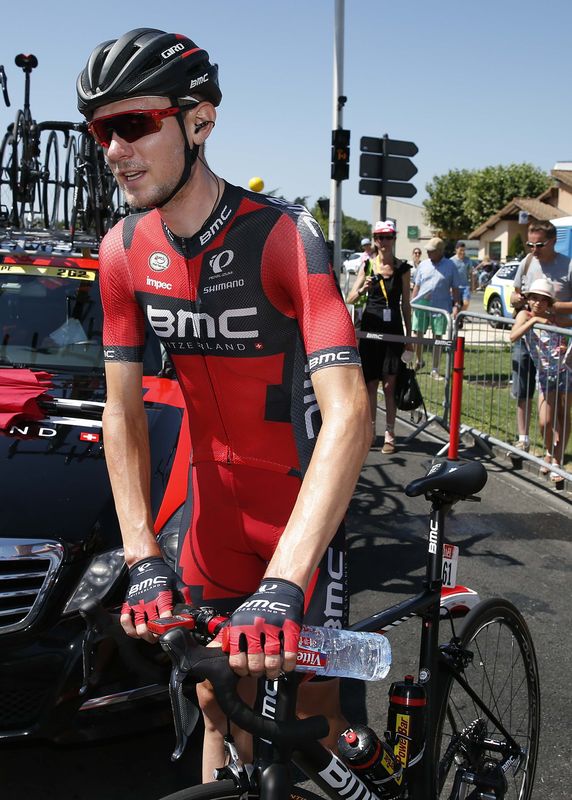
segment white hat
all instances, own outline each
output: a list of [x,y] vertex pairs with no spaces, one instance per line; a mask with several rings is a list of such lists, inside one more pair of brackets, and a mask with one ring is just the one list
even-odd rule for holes
[[396,230],[395,223],[391,220],[385,220],[376,222],[373,231],[373,235],[379,234],[396,235]]
[[555,299],[555,292],[553,284],[549,279],[543,278],[535,279],[529,288],[525,293],[525,295],[536,294],[545,296],[553,300]]
[[365,237],[367,238],[362,238],[361,243],[361,247],[372,244],[371,243],[371,242],[370,238]]

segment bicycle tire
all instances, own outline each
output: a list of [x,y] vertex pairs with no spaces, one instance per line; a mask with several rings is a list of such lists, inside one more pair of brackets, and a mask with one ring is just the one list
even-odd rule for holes
[[71,228],[71,220],[73,204],[73,197],[75,189],[77,148],[77,142],[75,136],[70,136],[67,146],[67,151],[64,168],[63,193],[63,216],[64,228],[68,230]]
[[46,147],[46,152],[42,177],[42,204],[44,223],[45,227],[49,229],[55,228],[59,220],[59,207],[60,189],[59,166],[59,145],[57,135],[55,131],[51,131],[48,137]]
[[[473,660],[463,671],[463,675],[471,687],[497,717],[524,752],[516,768],[509,768],[505,775],[507,786],[505,800],[531,800],[538,752],[540,721],[540,686],[538,668],[532,639],[524,618],[513,604],[503,599],[492,599],[481,603],[468,614],[459,637],[462,646],[473,653]],[[489,765],[500,759],[499,754],[486,749],[481,741],[485,736],[498,740],[504,738],[491,722],[479,723],[485,716],[461,686],[443,669],[439,675],[440,697],[435,742],[435,762],[438,768],[438,797],[447,799],[456,795],[451,794],[456,771],[465,769],[482,774]],[[473,725],[472,744],[464,750],[459,735],[463,730],[465,745],[469,740],[467,727]],[[470,791],[465,782],[461,788]]]
[[24,147],[23,134],[25,123],[23,111],[19,110],[13,124],[10,143],[11,155],[9,161],[8,171],[12,197],[11,221],[13,225],[17,227],[24,216],[25,204],[22,200],[21,171],[21,167],[24,157]]
[[[159,800],[236,800],[241,796],[241,792],[232,779],[226,779],[183,789],[162,798]],[[290,795],[291,800],[324,800],[320,796],[304,788],[294,787]],[[258,800],[260,796],[259,791],[248,791],[248,800]]]
[[0,146],[0,210],[3,216],[8,216],[7,212],[11,209],[11,205],[13,201],[10,177],[10,170],[12,150],[11,145],[11,136],[10,132],[6,132],[3,137]]

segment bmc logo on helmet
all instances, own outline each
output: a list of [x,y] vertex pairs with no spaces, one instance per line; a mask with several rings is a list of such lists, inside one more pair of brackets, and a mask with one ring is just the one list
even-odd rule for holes
[[192,89],[201,84],[208,82],[208,73],[205,73],[205,74],[195,79],[191,80],[189,87],[189,89]]
[[177,52],[179,52],[185,49],[183,43],[177,43],[171,47],[161,53],[161,57],[165,60]]

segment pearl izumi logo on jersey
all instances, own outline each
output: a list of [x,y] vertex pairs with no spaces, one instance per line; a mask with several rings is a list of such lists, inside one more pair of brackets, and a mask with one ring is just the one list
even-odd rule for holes
[[214,274],[221,274],[230,265],[234,258],[234,252],[231,250],[225,250],[210,258],[209,265]]
[[151,254],[148,261],[149,266],[152,270],[156,272],[160,272],[164,271],[168,268],[170,264],[170,260],[168,256],[164,253],[158,251]]

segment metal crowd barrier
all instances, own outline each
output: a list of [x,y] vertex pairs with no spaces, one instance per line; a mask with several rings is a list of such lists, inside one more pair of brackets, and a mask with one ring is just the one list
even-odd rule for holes
[[[529,461],[545,471],[547,466],[544,455],[554,456],[554,443],[550,444],[541,428],[538,412],[538,387],[534,387],[534,392],[522,401],[523,417],[529,420],[529,449],[518,447],[517,402],[516,395],[517,386],[513,387],[513,368],[512,347],[509,336],[514,319],[506,317],[495,317],[482,313],[462,312],[457,319],[453,339],[457,336],[458,326],[462,324],[465,340],[465,350],[461,434],[469,433],[478,443],[500,447],[516,462]],[[567,389],[554,392],[554,405],[561,404],[565,410],[563,428],[558,434],[566,443],[563,461],[571,458],[570,439],[570,410],[572,406],[572,392]],[[572,329],[541,325],[537,327],[561,335],[563,345],[560,359],[562,368],[572,369]],[[572,480],[572,474],[564,469],[564,464],[550,466],[548,472],[552,472],[568,480]]]
[[[409,337],[370,333],[355,329],[358,340],[364,338],[378,340],[411,342],[416,346],[417,366],[416,375],[424,400],[426,413],[398,411],[398,419],[413,425],[412,433],[403,441],[408,442],[431,424],[436,423],[449,432],[450,392],[454,352],[458,333],[462,329],[465,340],[464,376],[460,434],[470,434],[475,441],[491,454],[493,447],[499,448],[512,458],[516,468],[525,460],[536,465],[546,474],[553,473],[572,482],[572,473],[565,469],[565,463],[557,465],[547,464],[544,456],[554,457],[554,443],[549,447],[539,421],[538,408],[538,387],[523,403],[524,414],[529,420],[529,449],[518,447],[517,401],[513,394],[513,360],[509,332],[514,322],[513,318],[493,317],[485,313],[463,312],[453,321],[451,315],[431,306],[420,306],[412,303],[412,308],[444,316],[445,332],[442,339],[438,339],[431,335],[431,329],[422,337]],[[563,428],[558,435],[566,441],[563,462],[572,461],[571,433],[572,390],[566,388],[555,392],[555,404],[560,403],[565,410]],[[563,337],[562,358],[572,371],[572,329],[538,326]],[[383,408],[383,394],[380,389],[380,408]]]
[[[454,342],[452,338],[453,324],[451,315],[439,308],[412,303],[412,308],[443,317],[445,331],[441,339],[433,337],[430,327],[425,336],[399,336],[391,334],[380,334],[363,331],[358,327],[356,331],[357,338],[381,341],[392,341],[415,344],[416,376],[424,401],[424,413],[419,408],[412,412],[397,411],[398,420],[406,421],[413,426],[412,433],[405,438],[404,443],[409,442],[432,423],[438,424],[449,432],[450,386],[453,360]],[[383,401],[383,393],[380,388],[379,395]]]

